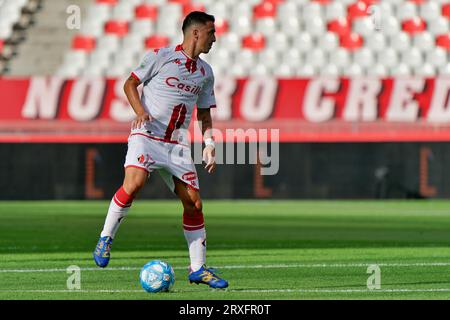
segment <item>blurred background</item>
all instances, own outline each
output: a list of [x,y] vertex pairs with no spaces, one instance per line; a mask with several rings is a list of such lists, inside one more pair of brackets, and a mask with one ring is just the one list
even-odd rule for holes
[[[128,130],[133,114],[123,94],[123,82],[148,50],[182,43],[181,24],[185,15],[196,9],[215,15],[217,40],[210,53],[201,57],[211,64],[215,73],[217,108],[214,112],[215,126],[218,130],[242,129],[244,133],[220,139],[226,145],[246,144],[247,160],[254,151],[248,145],[263,140],[280,143],[279,148],[269,145],[274,161],[279,158],[279,169],[276,175],[261,175],[262,163],[225,164],[211,177],[198,167],[203,197],[209,198],[360,199],[387,198],[446,198],[450,196],[450,174],[446,169],[450,159],[450,26],[450,1],[445,0],[71,0],[0,0],[0,199],[109,199],[121,183]],[[173,198],[156,174],[140,196],[144,198]],[[261,137],[265,129],[279,130],[279,136]]]

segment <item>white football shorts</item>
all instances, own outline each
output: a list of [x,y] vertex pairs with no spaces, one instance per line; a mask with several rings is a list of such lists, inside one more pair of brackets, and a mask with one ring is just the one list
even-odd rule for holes
[[171,142],[165,142],[160,139],[151,136],[145,131],[138,129],[132,131],[128,139],[128,150],[126,156],[124,167],[134,167],[142,169],[149,173],[155,170],[157,170],[172,192],[175,191],[174,177],[176,177],[184,182],[191,188],[198,191],[199,185],[196,169],[191,156],[191,151],[188,146]]

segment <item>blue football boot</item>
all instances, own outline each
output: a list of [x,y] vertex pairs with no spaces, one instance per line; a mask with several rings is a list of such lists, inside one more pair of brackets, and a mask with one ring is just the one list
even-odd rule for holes
[[201,283],[209,285],[212,288],[218,288],[220,289],[228,287],[228,283],[226,280],[222,279],[215,274],[214,273],[215,270],[211,268],[207,268],[204,264],[199,270],[195,272],[191,272],[188,277],[190,283],[194,283],[199,284]]
[[93,253],[94,260],[95,262],[98,266],[103,268],[107,266],[109,262],[110,258],[110,252],[113,239],[108,236],[104,236],[106,237],[100,237],[95,250]]

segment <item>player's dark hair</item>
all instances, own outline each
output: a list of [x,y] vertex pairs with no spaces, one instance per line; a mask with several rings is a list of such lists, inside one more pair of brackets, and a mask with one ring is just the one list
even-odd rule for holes
[[204,12],[198,11],[193,11],[188,14],[185,18],[182,25],[182,30],[184,34],[188,27],[194,24],[199,23],[205,25],[208,21],[215,22],[215,19],[213,15],[210,15]]

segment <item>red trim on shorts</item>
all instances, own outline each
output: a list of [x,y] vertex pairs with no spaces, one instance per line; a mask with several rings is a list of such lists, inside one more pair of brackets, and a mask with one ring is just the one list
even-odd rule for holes
[[141,135],[145,137],[149,138],[153,140],[169,143],[175,144],[179,144],[178,141],[173,141],[168,139],[164,139],[151,136],[141,133],[133,133],[131,134],[130,135],[130,136],[137,135]]
[[148,173],[149,173],[151,172],[147,169],[146,168],[134,165],[129,165],[125,166],[125,169],[130,167],[140,169],[146,171]]
[[133,78],[140,82],[141,82],[141,81],[137,75],[133,72],[132,71],[131,75]]

